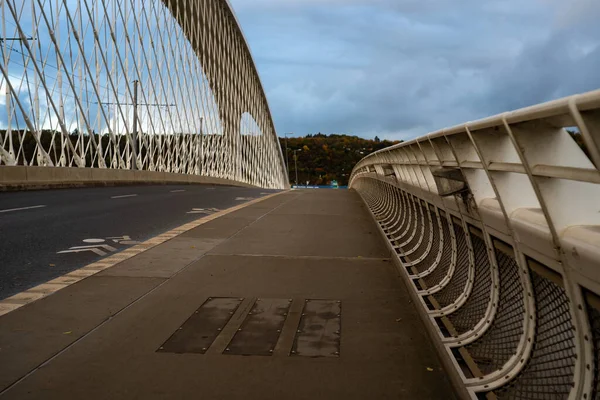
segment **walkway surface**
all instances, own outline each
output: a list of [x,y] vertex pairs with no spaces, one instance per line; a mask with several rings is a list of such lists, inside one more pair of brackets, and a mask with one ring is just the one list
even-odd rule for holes
[[369,213],[356,193],[342,189],[285,192],[208,222],[147,251],[0,318],[0,399],[140,399],[163,398],[245,399],[453,399],[453,393],[422,324]]

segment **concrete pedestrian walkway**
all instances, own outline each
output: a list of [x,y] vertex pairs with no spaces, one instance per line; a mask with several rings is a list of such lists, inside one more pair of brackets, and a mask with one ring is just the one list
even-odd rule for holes
[[289,191],[215,219],[43,299],[0,317],[0,399],[224,399],[453,399],[454,394],[417,313],[374,222],[356,192],[342,190]]

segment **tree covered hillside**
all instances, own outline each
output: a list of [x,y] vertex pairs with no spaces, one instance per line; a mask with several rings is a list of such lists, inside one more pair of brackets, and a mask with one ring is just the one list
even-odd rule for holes
[[324,135],[319,133],[315,135],[308,135],[304,137],[287,137],[287,158],[286,154],[286,138],[279,138],[283,154],[289,163],[289,169],[290,183],[294,185],[296,177],[293,150],[296,150],[298,171],[298,184],[304,184],[308,181],[311,185],[327,185],[333,180],[337,180],[339,185],[347,185],[350,173],[357,162],[368,154],[399,142],[380,140],[376,136],[374,140],[360,138],[356,136],[340,135],[336,134]]

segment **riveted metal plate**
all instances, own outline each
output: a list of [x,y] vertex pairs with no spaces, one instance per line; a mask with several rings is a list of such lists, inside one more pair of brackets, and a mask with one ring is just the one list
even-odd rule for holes
[[292,356],[321,357],[339,357],[340,353],[341,325],[341,302],[334,300],[306,300],[303,312],[301,317],[298,331],[292,349]]
[[231,341],[223,354],[242,355],[255,355],[268,356],[272,354],[274,350],[280,335],[288,313],[291,302],[291,299],[257,299],[252,309],[248,314],[240,328]]
[[241,303],[243,299],[239,298],[228,298],[210,298],[199,308],[192,315],[157,351],[161,352],[184,353],[197,353],[204,354],[214,341],[228,322]]

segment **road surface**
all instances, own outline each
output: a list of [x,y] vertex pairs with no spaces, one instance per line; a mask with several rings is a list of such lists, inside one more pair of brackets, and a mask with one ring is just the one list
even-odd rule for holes
[[105,256],[125,249],[134,244],[201,217],[274,192],[263,189],[197,185],[154,185],[150,186],[129,186],[51,190],[0,193],[0,300],[84,266]]

